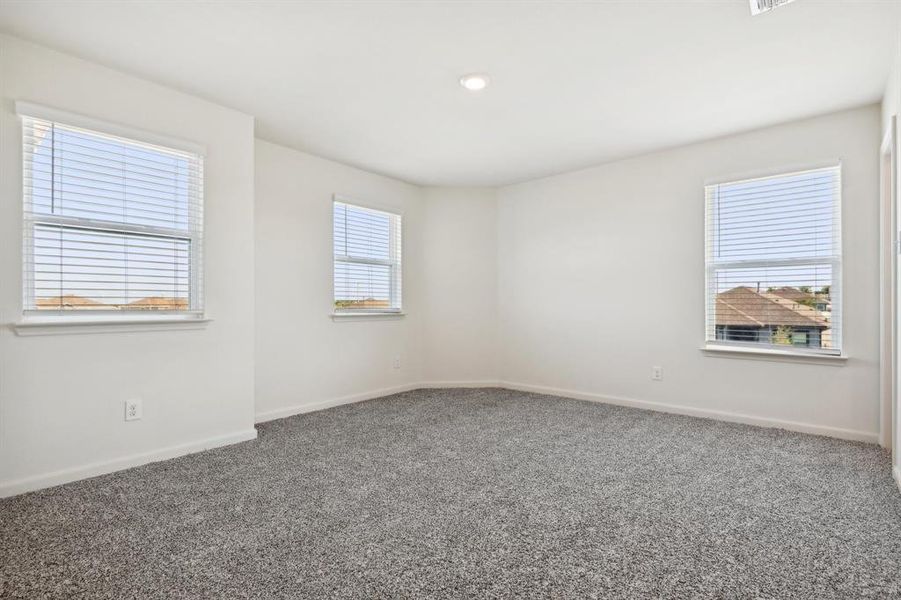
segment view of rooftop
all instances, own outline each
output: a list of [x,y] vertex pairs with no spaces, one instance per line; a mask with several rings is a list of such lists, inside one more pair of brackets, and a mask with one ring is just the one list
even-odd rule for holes
[[716,295],[715,318],[716,339],[721,340],[827,348],[832,348],[831,300],[830,289],[826,286],[815,292],[804,286],[796,287],[786,286],[763,289],[746,286],[739,286]]

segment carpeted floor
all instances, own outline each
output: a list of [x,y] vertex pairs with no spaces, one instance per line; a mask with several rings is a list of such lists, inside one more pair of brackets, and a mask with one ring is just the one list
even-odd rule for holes
[[888,453],[872,445],[503,390],[421,390],[263,424],[258,440],[0,501],[0,598],[410,598],[414,597],[691,598],[901,598],[901,496],[890,477]]

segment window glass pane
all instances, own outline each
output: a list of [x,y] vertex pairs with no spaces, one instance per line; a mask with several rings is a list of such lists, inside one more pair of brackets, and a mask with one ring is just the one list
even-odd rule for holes
[[792,345],[794,331],[812,331],[817,333],[818,347],[833,350],[837,341],[834,331],[837,326],[832,311],[832,267],[828,265],[803,265],[753,268],[732,268],[716,269],[713,274],[711,285],[715,295],[715,304],[713,308],[713,324],[719,333],[716,338],[734,341],[749,341],[780,345]]
[[780,258],[803,258],[828,257],[833,255],[833,224],[837,179],[831,169],[775,178],[715,186],[713,221],[714,258],[718,261],[751,260],[768,260]]
[[188,230],[190,226],[191,198],[196,186],[197,172],[190,157],[180,154],[170,153],[54,124],[36,124],[31,135],[26,137],[25,149],[30,155],[27,172],[31,186],[32,212],[37,215],[52,215],[155,227]]
[[190,282],[190,240],[134,235],[38,225],[33,234],[34,259],[33,280],[36,310],[187,310]]
[[391,268],[387,266],[346,263],[336,263],[335,268],[335,299],[336,307],[346,308],[386,309],[391,307],[390,291],[391,287]]
[[390,260],[390,220],[392,215],[388,213],[373,211],[345,204],[335,203],[335,254],[356,258]]

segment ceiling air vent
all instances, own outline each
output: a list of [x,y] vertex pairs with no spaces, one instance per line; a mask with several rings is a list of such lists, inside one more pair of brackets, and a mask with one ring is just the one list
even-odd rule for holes
[[754,16],[767,12],[794,1],[795,0],[749,0],[751,13]]

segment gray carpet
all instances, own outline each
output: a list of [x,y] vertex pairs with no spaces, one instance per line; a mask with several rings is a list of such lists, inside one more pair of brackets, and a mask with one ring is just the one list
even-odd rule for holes
[[258,440],[0,501],[0,598],[411,598],[415,597],[690,598],[901,598],[901,496],[890,477],[888,454],[874,446],[786,432],[502,390],[421,390],[261,425]]

